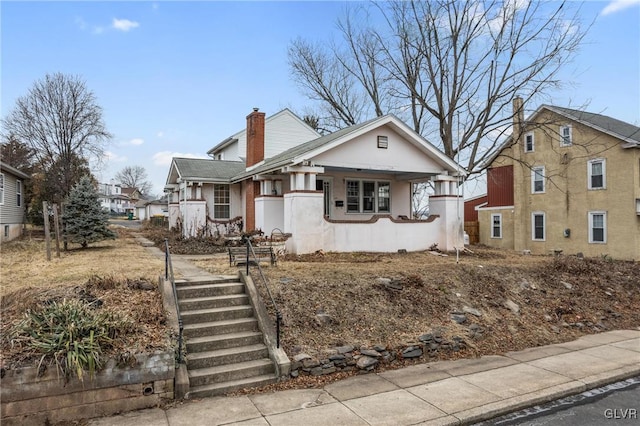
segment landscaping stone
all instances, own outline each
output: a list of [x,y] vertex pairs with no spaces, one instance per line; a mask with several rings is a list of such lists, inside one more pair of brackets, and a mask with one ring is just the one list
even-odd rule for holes
[[422,349],[420,347],[416,346],[409,346],[402,351],[402,357],[405,358],[415,358],[420,357],[423,353]]
[[468,306],[464,306],[462,310],[463,312],[464,313],[473,315],[477,317],[481,317],[482,315],[482,314],[479,310]]
[[377,358],[381,357],[381,354],[377,351],[369,349],[363,349],[359,352],[363,355],[371,357]]
[[373,368],[377,365],[379,361],[375,358],[367,356],[363,356],[358,359],[357,363],[357,367],[362,370],[367,369]]
[[313,358],[309,355],[305,353],[302,353],[295,355],[293,359],[294,361],[295,362],[300,362],[306,359],[310,359]]
[[462,314],[451,314],[451,319],[457,323],[460,324],[462,324],[467,321],[467,319],[466,315]]
[[345,345],[346,346],[341,346],[336,348],[338,354],[344,354],[349,352],[353,352],[354,348],[353,346]]
[[519,314],[520,310],[520,307],[516,303],[509,299],[508,299],[504,302],[504,306],[510,310],[515,314]]
[[427,342],[432,341],[434,337],[433,334],[429,333],[427,333],[418,337],[418,340],[422,342]]
[[329,314],[323,313],[319,313],[315,315],[315,319],[316,325],[322,328],[331,325],[334,321],[334,320]]

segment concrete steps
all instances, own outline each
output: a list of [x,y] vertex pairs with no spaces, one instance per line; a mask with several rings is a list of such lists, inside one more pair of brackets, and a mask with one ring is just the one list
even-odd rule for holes
[[187,353],[186,360],[190,389],[186,397],[191,398],[219,395],[247,387],[260,386],[277,381],[274,365],[271,360],[248,297],[245,291],[245,286],[234,277],[214,280],[176,282],[181,316],[184,326],[185,345]]

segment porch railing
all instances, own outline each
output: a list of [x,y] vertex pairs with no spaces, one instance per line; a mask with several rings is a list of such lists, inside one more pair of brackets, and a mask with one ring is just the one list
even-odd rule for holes
[[276,347],[280,349],[280,341],[281,329],[282,315],[273,297],[268,284],[268,281],[263,272],[253,247],[251,243],[250,238],[246,237],[245,239],[246,245],[246,272],[247,276],[250,276],[250,266],[253,258],[253,263],[257,268],[259,275],[276,314]]
[[177,361],[180,365],[183,361],[182,351],[183,343],[183,324],[180,312],[174,275],[171,257],[168,240],[169,239],[165,238],[165,280],[170,280],[172,288],[174,300],[176,305],[176,311],[179,329],[178,338],[178,348]]

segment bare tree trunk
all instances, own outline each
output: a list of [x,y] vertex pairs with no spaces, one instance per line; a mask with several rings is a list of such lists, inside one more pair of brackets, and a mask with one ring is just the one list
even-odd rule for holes
[[53,207],[54,221],[54,226],[56,238],[56,254],[59,259],[60,256],[60,241],[61,235],[60,230],[59,219],[58,206],[55,202],[52,207]]
[[50,227],[49,218],[48,205],[46,201],[43,201],[43,212],[44,226],[45,240],[47,260],[50,261],[51,259],[51,248]]

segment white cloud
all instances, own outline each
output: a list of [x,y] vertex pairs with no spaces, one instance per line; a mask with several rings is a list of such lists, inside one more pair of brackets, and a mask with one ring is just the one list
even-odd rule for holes
[[127,161],[127,157],[123,156],[121,156],[111,151],[106,151],[105,153],[105,157],[107,161],[118,162],[123,162]]
[[144,142],[145,141],[141,138],[134,138],[129,141],[129,142],[131,145],[135,145],[138,146],[143,144]]
[[129,19],[120,19],[114,18],[112,22],[112,28],[113,28],[120,31],[127,32],[134,28],[136,28],[140,26],[141,25],[137,22],[128,20]]
[[603,16],[618,12],[624,9],[626,9],[635,5],[640,5],[640,0],[613,0],[600,12]]
[[152,157],[154,165],[159,166],[169,166],[171,163],[173,157],[190,158],[197,158],[206,159],[211,158],[204,155],[187,153],[183,153],[168,151],[162,151],[155,154]]
[[160,138],[164,137],[164,132],[160,131],[158,132],[157,133],[157,137]]
[[98,35],[103,33],[104,32],[104,28],[100,26],[94,26],[92,29],[92,33]]

